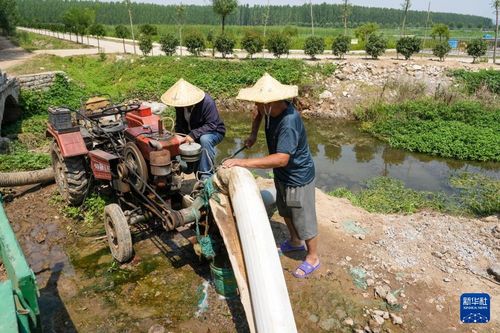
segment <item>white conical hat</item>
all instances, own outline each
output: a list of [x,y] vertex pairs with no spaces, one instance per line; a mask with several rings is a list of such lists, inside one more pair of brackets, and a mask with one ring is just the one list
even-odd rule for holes
[[286,85],[282,84],[267,73],[265,73],[255,84],[253,87],[241,89],[238,94],[237,99],[267,104],[268,103],[277,101],[290,99],[298,96],[298,87],[294,85]]
[[161,101],[167,105],[175,107],[184,107],[194,105],[202,101],[205,96],[205,92],[199,88],[193,85],[181,78],[170,88],[161,96]]

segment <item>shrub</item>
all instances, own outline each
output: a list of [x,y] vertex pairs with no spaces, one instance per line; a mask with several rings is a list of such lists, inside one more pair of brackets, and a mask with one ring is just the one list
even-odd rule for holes
[[177,46],[179,46],[179,39],[174,35],[170,33],[165,35],[160,38],[159,42],[161,46],[161,50],[168,56],[172,56],[176,51]]
[[304,53],[308,55],[313,59],[315,59],[316,54],[322,54],[324,51],[324,39],[321,37],[314,36],[310,36],[305,40],[304,49]]
[[222,54],[222,57],[225,58],[227,54],[231,54],[233,53],[233,49],[235,45],[235,40],[226,34],[220,34],[216,39],[214,43],[215,49]]
[[253,54],[257,53],[262,52],[263,48],[263,39],[261,35],[257,32],[246,32],[241,42],[242,47],[247,51],[251,59],[253,55]]
[[410,59],[413,54],[420,52],[422,43],[420,39],[416,37],[402,37],[397,41],[396,48],[397,52],[401,54],[405,57],[406,60]]
[[369,36],[375,33],[379,30],[379,25],[375,23],[368,23],[358,27],[355,31],[355,35],[361,42],[365,42],[368,40]]
[[444,41],[446,42],[440,42],[434,46],[433,51],[433,55],[439,57],[440,61],[444,61],[444,60],[447,55],[451,50],[451,47],[448,42]]
[[143,54],[145,56],[149,54],[152,50],[153,46],[151,38],[149,35],[141,35],[139,38],[139,48]]
[[149,24],[144,24],[139,27],[139,32],[144,35],[151,36],[157,35],[158,33],[157,27],[153,25]]
[[291,45],[291,41],[290,37],[282,33],[271,33],[268,38],[267,42],[267,46],[269,50],[269,51],[273,53],[275,57],[279,58],[284,54],[289,54],[290,47]]
[[369,56],[370,55],[373,59],[377,59],[380,55],[384,54],[387,46],[387,41],[382,35],[372,34],[368,37],[368,38],[367,42],[365,46],[365,50]]
[[333,41],[332,46],[332,50],[333,54],[341,58],[343,58],[346,53],[349,52],[350,48],[351,39],[350,37],[341,35],[341,36],[336,37]]
[[198,32],[190,32],[185,38],[185,45],[188,51],[194,55],[198,57],[203,50],[204,52],[205,46],[205,40],[203,36]]
[[481,39],[475,39],[468,43],[468,44],[466,49],[468,54],[468,55],[473,57],[473,63],[475,63],[477,58],[481,57],[485,55],[487,50],[487,43]]

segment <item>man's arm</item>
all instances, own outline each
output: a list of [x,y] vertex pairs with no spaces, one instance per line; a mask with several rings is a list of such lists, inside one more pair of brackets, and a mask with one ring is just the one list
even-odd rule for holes
[[257,111],[253,118],[252,125],[251,133],[249,136],[245,141],[245,145],[249,148],[250,148],[255,144],[260,126],[263,117],[259,111]]
[[275,153],[261,158],[239,159],[232,159],[226,160],[223,164],[224,167],[229,168],[235,166],[250,168],[265,169],[286,167],[289,161],[290,155],[282,153]]

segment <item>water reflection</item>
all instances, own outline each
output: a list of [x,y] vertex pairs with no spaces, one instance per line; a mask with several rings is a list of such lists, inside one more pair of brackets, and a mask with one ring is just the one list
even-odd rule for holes
[[[316,166],[317,186],[325,190],[330,190],[337,187],[342,186],[355,190],[360,188],[368,179],[379,176],[388,176],[403,180],[407,186],[420,190],[453,192],[448,183],[448,178],[455,173],[464,171],[483,174],[500,179],[500,163],[494,163],[468,162],[442,158],[395,149],[359,130],[355,122],[318,119],[306,119],[305,123],[311,150]],[[230,155],[243,145],[244,140],[250,131],[251,119],[250,113],[223,113],[223,117],[227,127],[227,134],[225,139],[218,147],[217,157],[219,161],[223,158]],[[268,153],[262,128],[257,143],[253,148],[240,154],[241,157],[258,157]],[[267,175],[268,170],[256,172],[263,176]]]

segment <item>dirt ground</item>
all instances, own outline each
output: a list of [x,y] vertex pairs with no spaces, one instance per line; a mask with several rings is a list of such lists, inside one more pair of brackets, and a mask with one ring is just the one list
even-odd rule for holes
[[[499,221],[491,218],[488,222],[427,212],[407,216],[370,214],[353,206],[346,200],[330,197],[317,190],[317,205],[320,228],[320,249],[322,268],[310,278],[298,281],[291,273],[303,257],[303,253],[282,257],[282,263],[297,324],[300,332],[407,332],[491,332],[500,330],[500,304],[496,301],[500,295],[498,285],[486,273],[487,266],[500,256],[500,241],[491,233]],[[113,262],[99,226],[86,226],[84,222],[67,219],[61,213],[61,203],[57,199],[55,185],[5,203],[6,211],[29,263],[36,274],[40,290],[40,302],[44,332],[248,332],[241,302],[236,299],[224,299],[216,294],[210,279],[208,263],[196,257],[189,242],[178,231],[169,233],[140,226],[134,233],[135,256],[132,262],[120,266]],[[465,292],[487,292],[492,298],[492,321],[488,324],[459,324],[459,296]],[[286,239],[286,229],[281,218],[275,215],[271,222],[277,244]],[[383,289],[390,292],[393,297],[383,294]],[[264,180],[260,186],[270,186]]]

